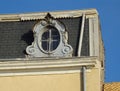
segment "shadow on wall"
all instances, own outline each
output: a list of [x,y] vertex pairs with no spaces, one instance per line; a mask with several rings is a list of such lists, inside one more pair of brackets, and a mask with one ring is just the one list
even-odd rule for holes
[[[23,35],[22,34],[21,40],[25,41],[27,45],[27,46],[32,44],[33,40],[34,42],[34,37],[33,32],[34,31],[30,30],[28,32]],[[28,54],[26,52],[26,48],[23,52],[24,54]]]
[[32,30],[29,30],[28,32],[23,35],[22,34],[21,40],[25,41],[27,44],[27,45],[31,45],[34,40],[34,38]]

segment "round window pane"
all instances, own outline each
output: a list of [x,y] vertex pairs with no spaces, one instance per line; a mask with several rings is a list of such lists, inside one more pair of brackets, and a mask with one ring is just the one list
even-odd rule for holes
[[60,42],[60,35],[58,30],[54,27],[48,26],[46,31],[42,34],[42,46],[43,50],[47,51],[49,53],[55,50],[58,46]]

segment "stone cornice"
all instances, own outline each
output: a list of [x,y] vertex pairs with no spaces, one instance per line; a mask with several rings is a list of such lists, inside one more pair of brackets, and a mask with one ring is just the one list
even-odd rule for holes
[[63,73],[71,73],[80,71],[81,67],[85,66],[86,67],[89,69],[93,67],[97,64],[97,60],[98,61],[96,57],[91,57],[87,58],[55,58],[55,59],[53,58],[47,59],[44,58],[40,59],[39,58],[35,59],[37,58],[33,59],[35,58],[29,59],[16,59],[16,61],[12,59],[10,60],[11,59],[7,60],[6,58],[6,61],[1,59],[0,61],[4,61],[5,62],[0,62],[0,76],[9,76],[13,75],[11,76],[18,75],[25,75],[32,74],[30,75],[39,74],[46,74]]

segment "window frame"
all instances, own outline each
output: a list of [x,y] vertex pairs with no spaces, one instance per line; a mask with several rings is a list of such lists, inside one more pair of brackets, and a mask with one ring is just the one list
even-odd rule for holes
[[[39,35],[38,39],[38,43],[39,47],[41,50],[42,51],[47,54],[49,54],[53,53],[59,48],[62,38],[61,39],[62,36],[59,30],[60,29],[55,28],[57,27],[51,26],[52,27],[56,29],[56,30],[59,34],[59,44],[58,44],[56,49],[55,47],[55,49],[51,51],[52,50],[47,51],[43,49],[42,44],[42,35],[47,31],[49,31],[49,28],[48,27],[49,25],[46,26],[41,30],[41,33],[39,33],[38,37]],[[51,29],[51,31],[52,31],[52,30]]]

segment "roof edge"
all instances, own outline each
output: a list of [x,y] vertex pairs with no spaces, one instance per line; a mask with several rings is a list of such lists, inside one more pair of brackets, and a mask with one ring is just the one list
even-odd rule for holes
[[18,21],[33,20],[37,20],[42,19],[48,14],[46,13],[50,13],[54,18],[64,18],[77,17],[82,16],[83,13],[87,15],[97,14],[98,16],[98,13],[96,9],[87,9],[85,10],[72,10],[58,11],[53,11],[43,12],[29,13],[14,14],[1,14],[0,17],[0,21]]

